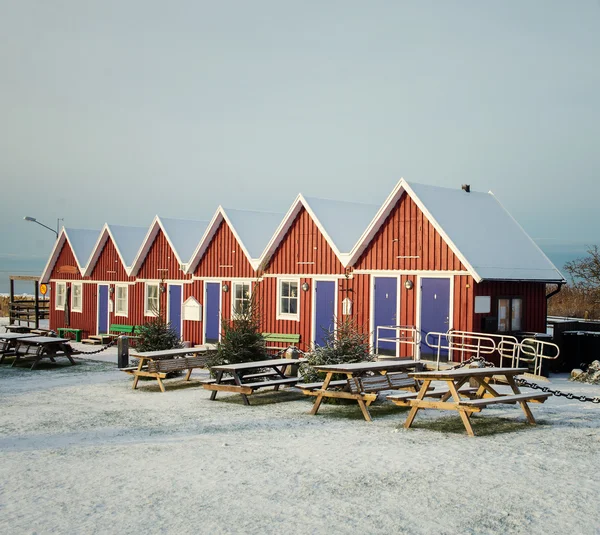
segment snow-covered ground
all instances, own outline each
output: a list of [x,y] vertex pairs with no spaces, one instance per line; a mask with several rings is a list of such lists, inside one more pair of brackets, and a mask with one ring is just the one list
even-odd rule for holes
[[[81,359],[77,366],[47,364],[36,370],[0,365],[0,533],[348,533],[558,533],[600,534],[600,470],[600,405],[552,397],[543,405],[531,404],[539,426],[528,427],[519,406],[491,407],[473,417],[477,438],[468,438],[457,415],[435,411],[419,412],[414,429],[402,430],[407,411],[383,401],[372,407],[373,423],[364,422],[357,406],[324,405],[317,416],[308,415],[312,401],[291,390],[253,395],[247,408],[236,394],[221,394],[215,403],[198,383],[204,372],[194,371],[190,384],[178,379],[167,380],[167,393],[160,393],[155,381],[144,381],[136,392],[131,389],[132,378],[117,370],[114,363]],[[554,376],[551,387],[589,396],[600,396],[600,386],[568,382],[566,376]]]

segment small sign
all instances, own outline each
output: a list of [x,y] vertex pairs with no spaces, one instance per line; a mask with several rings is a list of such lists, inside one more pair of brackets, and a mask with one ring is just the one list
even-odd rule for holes
[[78,268],[75,266],[65,265],[58,267],[58,273],[75,274],[79,272]]
[[41,283],[39,287],[39,290],[42,295],[46,295],[48,289],[46,284],[45,283]]

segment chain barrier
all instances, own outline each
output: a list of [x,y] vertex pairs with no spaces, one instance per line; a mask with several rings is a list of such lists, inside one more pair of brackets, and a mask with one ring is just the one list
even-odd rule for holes
[[76,350],[76,354],[91,355],[97,354],[102,352],[114,346],[118,343],[118,337],[112,340],[106,345],[97,350],[91,351],[86,351]]
[[[550,389],[549,387],[539,385],[525,380],[517,378],[516,383],[520,386],[531,388],[535,390],[540,390],[545,393],[549,393],[554,396],[560,397],[564,397],[570,400],[575,399],[581,402],[591,402],[596,404],[600,404],[600,396],[592,397],[582,395],[578,397],[576,394],[564,392],[557,390]],[[470,358],[462,363],[455,366],[449,369],[459,369],[470,364],[476,363],[480,364],[480,367],[495,367],[495,365],[481,357],[474,356]]]

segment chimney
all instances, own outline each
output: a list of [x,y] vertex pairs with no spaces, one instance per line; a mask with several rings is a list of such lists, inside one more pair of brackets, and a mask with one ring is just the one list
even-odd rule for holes
[[470,185],[468,184],[462,184],[461,188],[467,193],[470,193]]

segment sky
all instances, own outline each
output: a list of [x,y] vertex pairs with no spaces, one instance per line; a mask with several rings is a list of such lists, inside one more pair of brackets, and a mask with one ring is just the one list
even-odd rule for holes
[[105,223],[148,226],[154,215],[209,221],[219,204],[225,207],[286,212],[298,192],[309,196],[381,204],[401,177],[420,183],[459,188],[465,182],[478,191],[492,191],[537,243],[574,245],[599,243],[600,209],[600,0],[423,0],[415,1],[311,0],[195,1],[117,0],[0,0],[0,180],[4,207],[0,215],[0,256],[47,257],[53,244],[53,233],[22,218],[29,215],[54,228],[59,217],[67,228],[99,228]]

